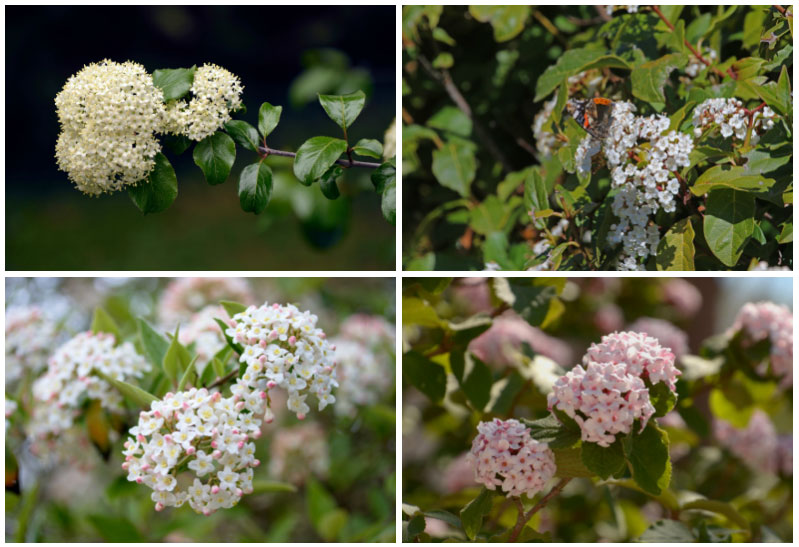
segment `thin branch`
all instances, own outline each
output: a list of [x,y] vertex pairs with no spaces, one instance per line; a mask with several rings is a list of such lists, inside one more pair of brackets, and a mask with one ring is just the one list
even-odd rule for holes
[[219,377],[215,380],[209,385],[208,384],[207,389],[210,389],[217,386],[225,383],[237,375],[239,371],[238,368],[236,368],[223,377]]
[[[685,45],[693,54],[697,59],[711,69],[718,75],[723,78],[725,74],[715,67],[711,66],[711,62],[703,57],[685,38],[683,41]],[[651,5],[653,10],[667,26],[672,31],[674,31],[674,25],[666,18],[657,5]],[[733,80],[737,80],[737,75],[733,72],[731,68],[728,68],[726,72]]]
[[[360,167],[376,169],[380,167],[380,163],[360,161],[348,159],[338,159],[335,163],[344,167]],[[259,146],[257,150],[258,153],[263,159],[271,155],[277,156],[294,158],[297,154],[295,152],[283,151],[269,148],[265,146]]]
[[446,69],[436,70],[425,56],[419,54],[418,59],[425,70],[433,79],[441,83],[450,98],[463,113],[472,120],[474,129],[477,136],[482,142],[490,153],[503,167],[506,172],[510,172],[513,170],[500,149],[492,139],[482,125],[474,116],[471,108],[466,100],[460,92],[449,73]]
[[773,7],[777,10],[783,15],[785,15],[787,10],[779,5],[774,5],[771,7]]
[[517,508],[519,512],[519,516],[516,524],[508,540],[510,542],[515,542],[526,524],[535,514],[546,506],[550,500],[559,494],[567,484],[572,480],[571,476],[560,480],[561,481],[531,509],[526,514],[520,499],[516,497],[517,503]]

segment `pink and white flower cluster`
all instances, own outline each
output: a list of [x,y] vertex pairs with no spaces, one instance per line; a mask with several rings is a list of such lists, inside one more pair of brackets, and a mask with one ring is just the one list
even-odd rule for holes
[[663,382],[674,392],[676,388],[676,380],[680,372],[674,365],[674,355],[669,349],[661,347],[655,339],[641,333],[631,332],[621,332],[604,336],[600,344],[592,344],[583,359],[583,366],[579,365],[557,380],[548,398],[548,408],[562,410],[579,425],[583,442],[594,442],[606,448],[615,441],[617,433],[631,433],[635,420],[640,420],[642,430],[655,412],[645,380],[653,384]]
[[714,433],[719,442],[728,449],[750,467],[756,470],[772,473],[776,473],[780,466],[779,442],[776,430],[768,414],[758,409],[752,415],[746,427],[742,429],[737,428],[725,421],[718,419],[714,420],[713,427]]
[[270,456],[269,467],[270,475],[299,486],[305,483],[309,477],[314,476],[322,478],[326,478],[329,468],[329,458],[327,442],[325,433],[321,426],[315,423],[304,423],[294,427],[280,429],[275,433],[270,445]]
[[219,305],[209,305],[192,315],[188,323],[180,328],[179,337],[180,343],[186,346],[194,344],[194,352],[197,357],[196,363],[198,371],[203,369],[219,351],[225,348],[227,344],[223,336],[221,329],[215,318],[226,320],[228,316],[224,308]]
[[79,334],[56,350],[55,354],[49,359],[46,373],[34,382],[32,389],[35,400],[48,404],[37,405],[30,431],[35,435],[60,432],[72,425],[74,415],[83,397],[99,400],[104,408],[111,411],[121,411],[123,399],[117,390],[104,380],[91,373],[98,371],[112,378],[124,381],[140,377],[151,368],[149,363],[137,353],[130,341],[117,345],[114,335],[106,333],[95,333],[87,331]]
[[755,342],[768,338],[771,344],[770,351],[772,370],[774,374],[783,378],[781,383],[783,387],[792,385],[793,367],[793,323],[791,310],[784,306],[769,302],[761,302],[757,303],[746,303],[740,310],[731,331],[744,330],[749,340]]
[[36,306],[10,306],[5,313],[5,381],[7,385],[18,380],[26,370],[37,373],[46,367],[48,355],[57,335],[57,331],[55,323],[47,318],[42,310]]
[[518,421],[513,419],[503,421],[496,419],[490,422],[481,422],[477,427],[479,433],[473,442],[471,450],[471,460],[475,470],[475,480],[493,491],[499,486],[506,495],[516,497],[524,494],[531,496],[544,489],[548,481],[554,476],[556,469],[554,455],[546,443],[542,443],[531,438],[528,428]]
[[666,320],[656,318],[642,317],[632,323],[627,330],[642,333],[656,339],[662,347],[669,348],[674,354],[676,359],[689,352],[688,337],[685,332]]
[[255,458],[255,444],[249,441],[260,437],[261,418],[267,406],[266,392],[250,392],[242,396],[246,390],[235,390],[240,394],[225,398],[219,393],[211,393],[206,389],[193,388],[187,392],[169,393],[160,401],[153,401],[149,411],[139,413],[139,423],[129,431],[131,436],[125,444],[124,454],[127,460],[121,465],[128,473],[127,479],[147,486],[154,491],[151,497],[157,512],[168,506],[180,507],[187,502],[196,512],[208,515],[221,508],[230,508],[237,504],[243,495],[252,491],[253,468],[261,463]]
[[310,393],[317,398],[319,411],[336,401],[331,389],[338,387],[334,357],[335,346],[329,343],[324,332],[317,325],[318,317],[308,311],[301,312],[295,305],[265,304],[259,307],[252,306],[233,316],[225,333],[244,348],[239,361],[247,364],[247,369],[239,381],[249,389],[262,392],[279,386],[288,392],[287,407],[302,420],[310,409],[305,400]]
[[[694,109],[693,118],[694,133],[698,137],[708,130],[718,128],[723,138],[733,137],[739,140],[744,140],[749,129],[750,117],[740,100],[735,98],[712,98],[704,101]],[[774,119],[777,115],[767,106],[761,110],[751,114],[753,127],[749,142],[753,144],[759,141],[760,135],[772,128],[775,124]]]
[[169,283],[161,298],[159,306],[159,317],[161,324],[169,330],[173,330],[178,322],[184,322],[189,321],[193,314],[212,304],[216,305],[221,300],[240,302],[246,305],[253,302],[253,295],[249,284],[246,280],[239,278],[190,277],[177,279]]

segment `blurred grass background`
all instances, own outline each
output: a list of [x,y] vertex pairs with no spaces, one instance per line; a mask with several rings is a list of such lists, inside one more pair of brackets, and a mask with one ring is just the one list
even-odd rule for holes
[[340,181],[341,199],[326,201],[317,187],[305,188],[294,179],[290,162],[277,157],[267,160],[275,171],[275,189],[268,209],[258,217],[241,212],[236,189],[238,173],[257,156],[240,148],[229,181],[215,188],[206,184],[189,151],[179,156],[165,150],[177,173],[180,194],[171,208],[162,214],[143,216],[124,193],[91,199],[78,192],[54,163],[54,146],[59,129],[53,101],[64,82],[84,65],[104,59],[140,61],[148,71],[214,62],[241,76],[247,113],[238,117],[255,125],[260,102],[284,105],[283,117],[268,145],[292,151],[313,135],[340,136],[315,99],[316,93],[341,93],[362,89],[368,94],[366,107],[350,133],[350,139],[382,138],[395,113],[395,15],[393,7],[236,7],[232,6],[48,7],[9,6],[7,10],[7,77],[16,84],[6,89],[7,140],[6,145],[6,265],[8,270],[112,270],[216,269],[394,270],[394,228],[381,217],[379,196],[374,193],[367,169],[350,170]]

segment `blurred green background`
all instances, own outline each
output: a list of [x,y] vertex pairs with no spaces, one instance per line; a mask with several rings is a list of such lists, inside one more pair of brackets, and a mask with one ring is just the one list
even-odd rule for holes
[[290,160],[269,158],[275,174],[273,197],[266,211],[257,217],[241,212],[235,183],[242,168],[257,157],[240,147],[229,181],[217,187],[208,186],[188,151],[179,156],[165,150],[177,173],[180,196],[165,213],[143,216],[124,192],[91,199],[78,192],[55,164],[54,147],[59,130],[53,100],[67,79],[85,65],[103,59],[139,61],[149,71],[213,62],[241,77],[247,113],[236,117],[255,124],[261,102],[284,106],[283,119],[268,143],[275,148],[294,150],[313,135],[338,136],[339,129],[327,117],[315,98],[317,93],[347,93],[362,88],[367,94],[367,105],[350,132],[350,139],[382,139],[395,114],[395,15],[393,7],[235,7],[231,6],[53,7],[10,6],[6,12],[7,76],[17,83],[6,89],[7,125],[15,130],[6,143],[6,265],[8,270],[215,270],[219,269],[394,270],[395,229],[383,219],[368,169],[351,169],[339,182],[342,198],[328,202],[317,187],[305,188],[293,177]]

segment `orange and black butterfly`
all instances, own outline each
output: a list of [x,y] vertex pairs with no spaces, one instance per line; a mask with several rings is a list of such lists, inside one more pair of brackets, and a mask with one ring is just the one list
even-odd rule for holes
[[596,97],[596,98],[582,100],[578,99],[571,99],[566,105],[566,109],[569,113],[585,131],[594,137],[601,140],[605,139],[608,135],[612,119],[612,115],[614,103],[609,99]]

